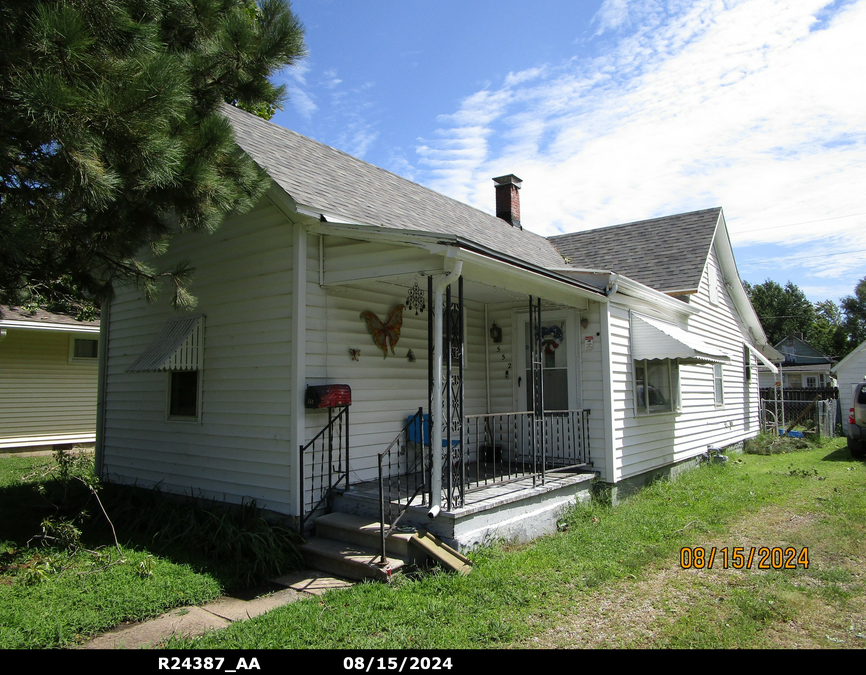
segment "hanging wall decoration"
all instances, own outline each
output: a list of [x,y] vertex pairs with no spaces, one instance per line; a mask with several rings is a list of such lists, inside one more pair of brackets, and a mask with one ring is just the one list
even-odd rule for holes
[[389,347],[391,352],[396,355],[394,349],[400,337],[400,330],[403,322],[402,313],[405,305],[398,305],[391,312],[385,324],[370,310],[362,312],[360,316],[366,320],[370,332],[377,347],[383,351],[383,358],[387,357]]
[[360,351],[360,349],[350,348],[349,349],[350,356],[352,361],[359,361]]
[[410,311],[414,309],[416,317],[420,312],[424,312],[426,307],[424,298],[424,294],[416,281],[413,287],[409,292],[405,305]]
[[541,329],[541,337],[544,350],[546,354],[553,354],[563,341],[564,335],[562,328],[556,325],[544,326]]

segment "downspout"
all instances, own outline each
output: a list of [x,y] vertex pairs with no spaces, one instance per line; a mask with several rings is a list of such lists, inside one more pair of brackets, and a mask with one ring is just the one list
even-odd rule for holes
[[434,288],[434,327],[433,404],[430,437],[432,459],[431,478],[431,502],[428,516],[432,519],[439,515],[441,510],[442,488],[442,414],[442,401],[443,379],[442,375],[443,353],[443,318],[442,305],[444,289],[460,277],[462,269],[462,261],[457,260],[451,272],[438,279]]

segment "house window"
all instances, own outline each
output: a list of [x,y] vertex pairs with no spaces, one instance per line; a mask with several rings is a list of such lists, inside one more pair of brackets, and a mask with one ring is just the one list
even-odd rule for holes
[[679,409],[679,381],[678,362],[673,359],[655,359],[649,360],[635,361],[635,402],[637,414],[643,415],[669,412],[673,412]]
[[80,363],[91,362],[98,358],[98,339],[70,337],[70,352],[69,359],[70,363]]
[[200,391],[199,384],[200,380],[198,371],[169,371],[169,384],[168,419],[175,419],[198,420],[199,416]]
[[815,376],[807,376],[806,379],[806,388],[816,388],[817,386],[817,381]]
[[724,406],[724,391],[723,368],[722,364],[713,364],[713,377],[714,401],[716,406]]

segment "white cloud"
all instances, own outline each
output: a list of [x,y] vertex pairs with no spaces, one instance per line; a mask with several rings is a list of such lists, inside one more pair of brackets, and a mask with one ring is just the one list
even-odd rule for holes
[[310,119],[318,107],[311,97],[300,87],[294,84],[288,83],[287,88],[289,96],[288,105],[292,106],[304,119]]
[[524,226],[543,234],[577,230],[719,205],[724,206],[733,243],[812,243],[812,255],[790,261],[817,276],[864,276],[866,217],[843,217],[866,212],[863,187],[866,183],[866,64],[866,0],[830,9],[830,19],[816,31],[816,15],[827,7],[828,0],[771,1],[763,0],[625,3],[607,0],[595,18],[600,31],[619,30],[616,47],[592,59],[576,59],[508,76],[499,88],[490,86],[466,98],[455,114],[441,117],[439,133],[417,147],[425,184],[491,212],[493,205],[492,176],[514,172],[524,179],[521,208]]

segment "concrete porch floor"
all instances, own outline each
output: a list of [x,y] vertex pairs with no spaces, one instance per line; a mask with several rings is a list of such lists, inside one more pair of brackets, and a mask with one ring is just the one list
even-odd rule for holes
[[[535,486],[531,476],[466,489],[464,506],[447,510],[444,502],[440,513],[434,520],[428,517],[429,505],[421,505],[421,497],[417,497],[401,520],[399,526],[426,530],[458,550],[467,550],[499,540],[514,541],[527,541],[556,531],[558,518],[569,506],[590,499],[595,473],[582,471],[547,472],[543,485],[540,477],[535,477]],[[354,484],[350,489],[335,498],[333,511],[379,518],[379,490],[377,481]],[[401,505],[397,499],[392,504]]]

